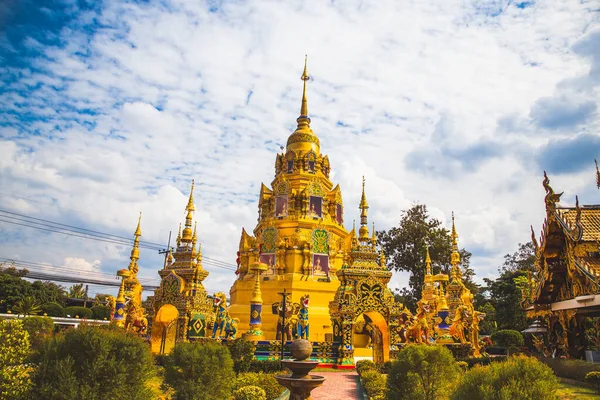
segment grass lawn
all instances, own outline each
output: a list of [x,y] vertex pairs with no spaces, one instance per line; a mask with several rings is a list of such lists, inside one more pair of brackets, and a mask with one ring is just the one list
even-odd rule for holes
[[557,393],[560,397],[561,400],[568,400],[575,399],[579,400],[594,399],[600,399],[600,395],[597,394],[595,390],[585,386],[574,385],[574,384],[563,382],[559,382],[559,389]]

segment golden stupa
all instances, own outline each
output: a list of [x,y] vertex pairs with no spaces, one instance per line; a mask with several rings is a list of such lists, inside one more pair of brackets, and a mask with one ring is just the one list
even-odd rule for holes
[[[350,245],[348,233],[343,224],[343,206],[340,185],[335,185],[329,180],[330,167],[329,158],[321,153],[319,137],[311,130],[306,93],[306,84],[309,79],[306,63],[301,79],[304,81],[300,115],[297,119],[297,128],[288,138],[285,152],[276,156],[275,165],[275,176],[270,188],[262,183],[259,200],[259,220],[251,236],[243,228],[239,246],[239,263],[236,280],[230,290],[229,316],[239,319],[239,332],[250,331],[250,306],[256,284],[256,266],[266,264],[266,269],[260,276],[260,288],[262,296],[262,340],[276,340],[278,315],[273,313],[282,297],[279,293],[285,290],[291,294],[287,301],[291,304],[299,304],[303,296],[310,295],[310,341],[331,341],[333,332],[329,306],[340,284],[336,273],[344,264],[344,249]],[[291,315],[292,322],[296,316]]]

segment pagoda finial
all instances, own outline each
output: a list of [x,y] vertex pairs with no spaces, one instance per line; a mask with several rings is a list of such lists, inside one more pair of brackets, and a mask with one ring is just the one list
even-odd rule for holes
[[373,221],[372,223],[372,234],[371,241],[373,246],[376,246],[377,244],[377,238],[375,229],[375,225]]
[[596,173],[596,178],[597,188],[600,189],[600,172],[597,161],[595,158]]
[[176,242],[178,247],[180,246],[181,240],[181,224],[179,224],[178,235],[177,233]]
[[457,277],[460,278],[460,269],[459,265],[461,261],[460,258],[460,254],[458,250],[458,245],[457,238],[458,240],[458,235],[456,231],[455,223],[454,212],[452,212],[452,242],[451,265],[451,271],[453,278]]
[[366,199],[365,190],[365,179],[363,175],[362,186],[362,192],[361,201],[359,207],[361,211],[361,226],[359,230],[359,239],[361,242],[369,240],[369,235],[367,215],[367,211],[369,207]]
[[141,219],[142,213],[140,212],[136,229],[134,233],[134,242],[133,247],[131,251],[130,258],[130,263],[128,269],[133,272],[137,274],[137,262],[139,259],[139,245],[141,234]]
[[197,221],[195,221],[194,226],[194,228],[192,238],[192,243],[194,246],[197,242]]
[[311,79],[307,71],[307,55],[305,55],[305,64],[302,76],[301,75],[301,80],[303,80],[303,92],[301,106],[300,115],[297,121],[298,125],[297,126],[298,129],[304,128],[308,128],[310,124],[310,119],[308,116],[308,106],[307,102],[306,89],[307,85],[306,82]]
[[191,188],[188,203],[186,207],[186,211],[191,212],[195,211],[195,209],[193,197],[194,187],[195,183],[194,179],[192,179]]
[[431,260],[429,250],[429,245],[426,245],[426,256],[425,260],[426,268],[426,275],[432,275],[432,271]]

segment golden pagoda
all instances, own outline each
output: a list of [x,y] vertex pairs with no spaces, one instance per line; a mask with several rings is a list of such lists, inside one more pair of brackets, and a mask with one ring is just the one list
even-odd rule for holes
[[[297,128],[288,138],[285,152],[276,155],[275,166],[275,177],[269,186],[262,183],[259,198],[259,219],[252,235],[242,229],[239,247],[239,263],[236,280],[230,290],[231,305],[228,310],[231,317],[239,319],[239,331],[244,332],[250,329],[250,306],[258,272],[252,268],[260,262],[267,265],[267,270],[260,275],[260,287],[265,311],[262,315],[262,334],[265,340],[274,340],[277,335],[278,314],[273,312],[282,299],[279,293],[285,290],[291,293],[288,304],[300,305],[302,296],[310,295],[310,341],[331,341],[332,328],[328,305],[340,284],[337,275],[344,262],[344,248],[348,234],[343,225],[343,207],[341,189],[329,180],[330,167],[329,158],[321,153],[320,140],[311,128],[307,100],[307,82],[309,78],[305,61],[302,77],[303,87],[300,115],[297,119]],[[299,306],[289,313],[288,321],[295,322]]]
[[354,368],[354,357],[372,357],[375,362],[380,363],[389,360],[391,347],[400,341],[397,336],[399,315],[405,310],[402,304],[396,303],[392,292],[387,286],[392,274],[387,268],[383,252],[378,252],[376,234],[373,226],[373,236],[369,236],[367,216],[368,206],[364,188],[365,182],[363,176],[363,189],[359,209],[361,210],[360,219],[361,226],[357,237],[355,228],[348,235],[347,261],[337,273],[340,283],[334,298],[328,305],[333,327],[333,341],[337,348],[337,368]]
[[193,222],[193,214],[195,210],[193,196],[194,182],[193,180],[186,210],[185,226],[182,232],[180,226],[176,241],[175,253],[169,250],[164,268],[158,272],[161,278],[160,286],[156,289],[152,300],[154,310],[151,338],[151,346],[153,353],[168,354],[176,342],[191,340],[207,336],[206,325],[214,320],[213,302],[208,296],[202,283],[209,273],[203,269],[201,251],[196,232],[196,226]]
[[139,268],[138,264],[139,256],[139,245],[141,234],[141,212],[138,221],[137,227],[134,233],[134,242],[130,257],[130,262],[127,268],[117,271],[117,276],[121,277],[121,283],[115,303],[115,311],[111,322],[129,331],[133,331],[140,334],[145,333],[147,328],[147,321],[144,315],[144,309],[142,305],[142,294],[143,288],[138,279],[137,275]]

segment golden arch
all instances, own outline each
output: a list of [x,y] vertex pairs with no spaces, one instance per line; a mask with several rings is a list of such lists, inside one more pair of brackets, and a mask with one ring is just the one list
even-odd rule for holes
[[177,335],[177,322],[179,317],[179,313],[175,306],[168,304],[164,304],[158,311],[156,315],[152,326],[151,347],[152,352],[156,354],[169,354],[175,344]]
[[390,335],[388,325],[384,317],[377,311],[367,311],[358,316],[357,320],[362,316],[365,322],[366,323],[371,325],[371,342],[373,349],[373,361],[377,363],[381,363],[389,360],[390,340]]

